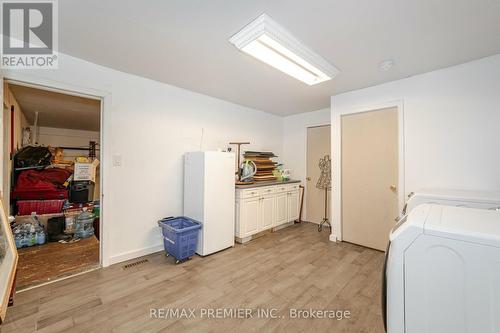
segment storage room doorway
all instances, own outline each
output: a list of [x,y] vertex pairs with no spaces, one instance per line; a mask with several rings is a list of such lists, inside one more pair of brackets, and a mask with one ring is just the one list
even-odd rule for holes
[[[306,166],[307,170],[306,183],[306,221],[320,224],[325,219],[330,220],[330,204],[331,190],[330,192],[331,182],[329,185],[324,183],[324,175],[320,182],[322,175],[322,170],[319,164],[323,165],[326,157],[331,160],[330,156],[331,152],[331,125],[322,125],[322,126],[307,127],[307,161]],[[325,174],[323,170],[323,175]]]
[[3,145],[3,199],[8,213],[11,217],[11,225],[19,255],[15,285],[18,291],[94,269],[100,267],[100,242],[101,236],[100,205],[100,185],[101,99],[7,80],[4,82]]

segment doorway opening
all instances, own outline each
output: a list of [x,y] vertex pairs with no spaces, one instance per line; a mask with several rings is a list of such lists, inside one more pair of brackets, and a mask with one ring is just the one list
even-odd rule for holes
[[15,285],[18,291],[100,267],[101,229],[100,211],[101,183],[100,161],[101,123],[101,100],[92,96],[78,95],[14,81],[4,80],[4,94],[3,130],[2,197],[7,215],[12,217],[11,225],[19,255]]
[[322,175],[322,166],[325,160],[325,155],[331,160],[331,126],[329,125],[307,127],[307,137],[306,168],[307,175],[306,178],[306,221],[319,224],[325,219],[331,220],[330,198],[331,196],[331,185],[325,184],[324,169]]

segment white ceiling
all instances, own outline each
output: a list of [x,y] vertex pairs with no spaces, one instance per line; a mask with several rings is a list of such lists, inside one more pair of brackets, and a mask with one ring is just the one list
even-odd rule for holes
[[38,126],[94,131],[100,131],[100,101],[77,96],[68,95],[50,91],[12,84],[8,84],[21,109],[26,117],[29,124],[33,126],[34,122],[35,112],[39,112]]
[[[59,0],[59,22],[60,48],[62,52],[106,66],[276,114],[285,115],[315,110],[329,106],[330,95],[378,84],[500,53],[500,0],[243,0],[107,0]],[[342,72],[333,80],[313,86],[308,86],[240,52],[227,39],[264,11],[316,52],[339,68]],[[397,65],[388,72],[380,72],[377,65],[385,59],[393,59]]]

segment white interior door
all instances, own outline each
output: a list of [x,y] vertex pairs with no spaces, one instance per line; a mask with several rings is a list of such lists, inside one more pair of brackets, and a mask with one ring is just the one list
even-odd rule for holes
[[[319,189],[315,186],[320,176],[319,160],[325,156],[331,154],[331,128],[330,124],[325,126],[311,127],[307,129],[307,155],[306,202],[306,216],[305,220],[310,222],[319,223],[323,220],[325,209],[325,190]],[[327,215],[330,213],[330,209],[327,209]]]
[[394,218],[398,213],[398,119],[398,112],[396,107],[367,112],[341,116],[341,149],[342,189],[342,230],[343,240],[383,251],[387,245],[389,233],[394,224]]

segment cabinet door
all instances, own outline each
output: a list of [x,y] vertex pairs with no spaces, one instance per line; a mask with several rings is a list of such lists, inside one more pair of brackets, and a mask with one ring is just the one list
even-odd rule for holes
[[258,232],[259,223],[260,207],[260,197],[253,198],[249,198],[241,200],[241,205],[240,226],[242,229],[244,237],[251,235]]
[[259,231],[265,230],[270,228],[274,226],[275,218],[275,213],[276,199],[274,195],[269,195],[261,197],[261,207],[260,226]]
[[288,194],[287,192],[283,192],[276,195],[276,201],[275,226],[280,225],[288,222],[287,217],[288,219]]
[[300,214],[299,191],[290,191],[292,192],[288,192],[288,215],[287,222],[293,221],[298,219]]

